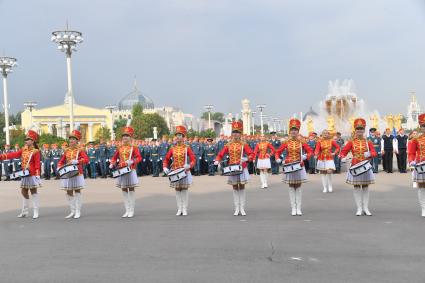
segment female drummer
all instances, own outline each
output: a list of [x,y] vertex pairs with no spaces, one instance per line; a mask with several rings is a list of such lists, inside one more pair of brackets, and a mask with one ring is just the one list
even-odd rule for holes
[[[351,167],[363,161],[376,157],[377,155],[372,142],[367,140],[364,136],[366,121],[361,118],[354,119],[354,130],[355,128],[354,138],[345,145],[340,154],[341,159],[346,157],[349,152],[351,152],[353,156],[351,163]],[[364,214],[368,216],[372,215],[368,208],[369,200],[369,185],[375,183],[375,177],[373,171],[369,170],[363,174],[354,177],[348,169],[346,183],[353,185],[354,189],[353,193],[355,202],[357,206],[356,216],[360,216]]]
[[[165,174],[170,173],[170,165],[172,171],[177,170],[184,168],[187,175],[187,177],[175,182],[170,182],[170,187],[174,188],[176,192],[177,211],[176,216],[181,216],[179,215],[188,216],[188,190],[192,182],[192,176],[190,170],[192,168],[195,166],[196,158],[190,146],[185,144],[185,138],[187,131],[184,126],[177,126],[175,133],[175,145],[169,149],[165,157],[163,164],[163,170]],[[172,157],[173,160],[172,163],[170,162]]]
[[[419,164],[425,163],[425,114],[420,114],[418,119],[420,126],[420,131],[416,137],[412,139],[409,145],[409,151],[408,155],[409,159],[409,163],[411,167],[415,167]],[[418,198],[421,209],[421,216],[425,218],[425,173],[418,173],[415,168],[413,171],[413,182],[415,183],[418,190]]]
[[111,160],[110,169],[116,167],[116,169],[127,167],[127,166],[131,168],[131,172],[127,174],[118,177],[116,182],[116,186],[121,189],[124,198],[125,212],[122,216],[122,218],[131,218],[134,216],[135,204],[135,188],[138,184],[138,178],[135,169],[137,165],[142,159],[139,151],[137,146],[132,145],[131,141],[134,134],[134,129],[128,126],[123,128],[122,135],[122,145],[119,146],[115,152]]
[[225,145],[217,156],[214,164],[218,165],[225,155],[229,156],[228,166],[241,164],[243,169],[242,173],[232,176],[228,176],[228,182],[233,188],[233,197],[235,209],[234,214],[236,216],[240,215],[245,216],[246,214],[245,210],[246,200],[245,186],[248,182],[249,178],[249,173],[247,167],[247,162],[253,160],[254,154],[248,144],[242,142],[241,137],[243,129],[243,125],[242,122],[236,121],[232,123],[232,132],[231,141]]
[[301,170],[288,173],[285,173],[284,182],[289,185],[289,193],[291,208],[291,216],[302,216],[302,193],[301,184],[307,181],[307,176],[304,165],[304,161],[309,159],[313,154],[312,149],[298,137],[301,123],[298,119],[293,118],[289,122],[290,136],[287,141],[283,143],[275,153],[275,158],[278,163],[283,162],[280,158],[283,151],[287,150],[286,158],[283,163],[286,164],[297,162],[299,162],[301,166]]
[[332,174],[336,169],[334,161],[334,157],[339,153],[340,147],[333,138],[331,138],[328,130],[323,130],[322,133],[321,139],[317,142],[315,150],[315,155],[318,160],[317,162],[316,169],[320,172],[322,181],[323,189],[323,193],[327,193],[327,192],[331,193],[333,191],[332,184]]
[[29,176],[21,177],[21,192],[23,199],[22,210],[18,217],[20,218],[27,217],[29,213],[29,191],[31,192],[31,196],[33,208],[33,219],[37,219],[39,216],[39,199],[38,195],[37,188],[41,186],[40,175],[40,152],[37,144],[39,137],[35,131],[29,130],[25,138],[25,146],[21,149],[15,152],[0,154],[0,161],[6,159],[17,158],[21,158],[22,169],[24,170],[28,169],[29,173]]
[[61,179],[61,185],[62,189],[66,191],[67,195],[68,202],[71,210],[70,214],[65,217],[67,219],[72,218],[76,219],[80,218],[81,214],[82,201],[81,196],[81,191],[84,187],[83,166],[89,162],[89,160],[85,150],[80,148],[79,144],[78,144],[81,138],[81,133],[77,130],[73,130],[69,138],[69,146],[65,149],[63,154],[61,158],[58,163],[58,167],[60,168],[66,165],[76,165],[78,168],[78,174],[72,178]]
[[271,167],[270,155],[271,156],[273,156],[275,150],[271,143],[267,140],[265,135],[261,135],[260,140],[260,141],[256,146],[254,150],[254,158],[258,158],[257,161],[257,168],[260,171],[261,189],[264,189],[268,187],[268,171]]

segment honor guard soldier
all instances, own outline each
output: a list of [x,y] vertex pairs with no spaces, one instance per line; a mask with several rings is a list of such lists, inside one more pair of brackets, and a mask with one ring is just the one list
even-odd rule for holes
[[108,175],[111,176],[112,176],[111,170],[109,169],[110,161],[114,155],[116,151],[116,146],[115,141],[111,141],[111,143],[108,149],[108,153],[107,154],[108,158],[107,159],[107,163]]
[[[158,165],[159,170],[162,170],[163,166],[163,164],[162,164],[168,151],[170,147],[170,145],[168,142],[167,138],[164,136],[158,148],[159,160],[160,160]],[[163,176],[164,177],[168,176],[167,175],[164,171]]]
[[371,141],[369,141],[364,137],[364,133],[366,126],[366,121],[361,118],[354,119],[354,127],[355,129],[354,138],[345,145],[340,154],[340,158],[345,158],[350,151],[354,157],[351,162],[351,166],[347,173],[346,183],[354,186],[354,190],[353,192],[357,210],[356,215],[360,216],[364,214],[368,216],[372,215],[368,208],[369,200],[369,185],[375,183],[375,177],[373,172],[371,169],[359,175],[353,175],[351,168],[360,163],[375,158],[377,154]]
[[23,175],[21,179],[21,192],[23,199],[22,210],[18,217],[20,218],[27,217],[29,213],[29,192],[31,192],[31,196],[33,207],[33,219],[37,219],[39,216],[39,201],[37,189],[41,187],[40,174],[41,156],[37,144],[39,137],[35,131],[29,130],[25,137],[25,146],[20,150],[13,152],[4,153],[0,155],[0,160],[9,160],[13,158],[19,158],[22,162],[23,170],[28,170],[27,175]]
[[[275,131],[270,132],[270,133],[272,136],[272,137],[270,141],[276,152],[281,146],[281,142],[278,138]],[[274,157],[273,155],[271,158],[271,163],[272,175],[276,175],[279,174],[279,165],[276,161],[275,155]]]
[[396,137],[397,142],[396,155],[397,159],[398,169],[400,173],[407,173],[407,146],[408,136],[404,134],[404,129],[400,129],[398,134]]
[[391,129],[387,128],[384,135],[382,136],[381,145],[383,161],[383,165],[384,169],[387,173],[393,173],[393,159],[394,149],[397,149],[397,141],[393,135],[391,133]]
[[[307,167],[308,165],[308,170],[309,174],[315,174],[316,172],[316,163],[317,157],[313,155],[306,163]],[[316,148],[317,140],[317,134],[313,132],[312,131],[309,135],[307,143],[308,144],[310,148],[314,150]]]
[[106,162],[108,158],[108,149],[106,144],[102,138],[98,147],[98,163],[100,171],[101,178],[107,178],[107,174],[108,170]]
[[[342,149],[345,143],[344,139],[341,137],[341,133],[339,132],[337,132],[334,137],[334,139],[339,146],[341,150]],[[335,173],[339,174],[341,171],[341,157],[340,159],[339,155],[335,155],[334,158],[335,166],[336,168]]]
[[191,149],[195,156],[196,160],[196,162],[194,168],[194,172],[195,176],[199,176],[200,174],[200,168],[202,157],[202,147],[197,136],[195,136],[193,140],[190,144]]
[[48,180],[51,178],[51,161],[52,163],[51,151],[48,144],[43,144],[43,147],[41,153],[43,166],[44,176],[45,179]]
[[425,218],[425,175],[424,171],[425,167],[424,165],[425,159],[425,113],[420,115],[419,115],[418,119],[420,127],[418,135],[411,140],[409,144],[409,151],[408,158],[410,166],[414,167],[413,176],[413,182],[417,184],[418,192],[418,196],[419,202],[421,209],[421,216]]
[[217,146],[213,144],[213,139],[211,138],[207,138],[207,144],[205,148],[204,154],[205,158],[205,162],[207,163],[208,169],[208,175],[210,176],[214,176],[215,174],[215,168],[214,161],[216,157],[217,153]]
[[[13,163],[11,158],[7,158],[3,159],[3,165],[6,178],[6,182],[10,180],[10,174],[14,173],[13,172]],[[3,155],[5,153],[7,157],[7,154],[13,152],[10,148],[10,145],[6,144],[4,147]]]
[[52,168],[53,175],[55,176],[55,179],[59,179],[59,177],[57,173],[58,163],[62,155],[62,150],[58,148],[57,144],[55,142],[52,146],[51,152]]
[[377,130],[375,129],[377,128],[370,128],[369,131],[370,134],[368,138],[369,141],[372,142],[374,148],[377,153],[377,156],[371,159],[372,169],[375,174],[379,172],[379,167],[381,151],[381,138],[376,135]]
[[151,152],[151,146],[150,142],[145,142],[142,152],[142,159],[141,163],[142,169],[142,175],[148,175],[151,173],[150,170],[151,166],[148,164],[150,164]]
[[90,177],[91,179],[95,179],[96,177],[96,169],[97,159],[98,159],[96,150],[94,146],[94,142],[92,141],[90,141],[87,150],[87,155],[89,159],[89,165]]
[[160,145],[159,145],[157,140],[155,139],[152,140],[153,144],[151,150],[151,158],[150,160],[152,164],[152,169],[153,177],[159,177],[160,170],[159,166],[162,164],[161,161],[159,154],[159,151]]

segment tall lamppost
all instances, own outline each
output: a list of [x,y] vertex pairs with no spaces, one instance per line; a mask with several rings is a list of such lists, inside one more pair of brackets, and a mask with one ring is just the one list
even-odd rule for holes
[[277,118],[272,118],[273,122],[273,130],[276,132],[278,132],[277,125],[279,121],[279,119]]
[[113,125],[114,127],[114,121],[113,110],[117,107],[113,105],[109,105],[104,108],[108,110],[109,110],[111,116],[110,117],[111,122],[110,126],[111,130],[111,140],[115,140],[115,135]]
[[32,129],[31,128],[33,124],[33,116],[32,112],[35,107],[37,106],[37,102],[31,101],[27,102],[25,102],[24,105],[30,112],[30,124],[28,129]]
[[67,68],[68,93],[69,112],[70,120],[70,132],[72,132],[74,128],[74,103],[72,85],[72,79],[71,58],[72,52],[77,52],[77,44],[81,43],[83,42],[82,33],[77,31],[68,30],[68,26],[65,30],[52,32],[51,41],[57,44],[58,50],[65,52],[66,56]]
[[0,58],[0,73],[2,74],[3,78],[4,103],[3,108],[4,106],[5,122],[6,144],[10,144],[10,139],[9,118],[9,109],[10,105],[8,103],[7,81],[7,78],[8,74],[13,72],[13,67],[17,67],[17,60],[18,59],[10,57],[2,56]]
[[251,117],[252,131],[252,135],[255,135],[255,119],[254,117],[256,113],[255,111],[251,111]]
[[260,104],[256,106],[257,108],[260,112],[260,121],[261,131],[261,135],[265,134],[264,133],[263,117],[263,111],[266,107],[266,105],[264,104]]
[[205,104],[204,109],[208,111],[208,128],[211,129],[211,112],[214,108],[214,106],[212,105],[206,105]]

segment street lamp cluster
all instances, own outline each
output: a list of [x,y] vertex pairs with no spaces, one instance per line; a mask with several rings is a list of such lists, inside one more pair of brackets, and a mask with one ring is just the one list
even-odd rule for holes
[[9,118],[9,106],[8,102],[7,83],[7,75],[13,72],[13,68],[17,66],[17,59],[11,57],[1,56],[0,59],[0,73],[2,74],[3,80],[4,106],[3,104],[4,109],[5,119],[6,144],[10,144],[10,139]]

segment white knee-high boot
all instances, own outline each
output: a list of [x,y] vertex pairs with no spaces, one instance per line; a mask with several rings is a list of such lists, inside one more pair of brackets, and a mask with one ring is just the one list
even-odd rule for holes
[[266,171],[264,171],[264,178],[263,176],[264,180],[264,187],[267,188],[268,188],[268,172]]
[[370,211],[369,210],[368,206],[369,202],[369,189],[368,187],[364,187],[363,189],[362,187],[363,194],[362,192],[363,202],[363,209],[364,213],[368,216],[370,216],[372,215]]
[[246,216],[245,208],[246,202],[246,193],[245,189],[241,189],[237,192],[239,192],[240,208],[240,212],[242,216]]
[[79,219],[81,217],[81,213],[82,201],[81,193],[76,193],[74,194],[75,208],[75,212],[74,219]]
[[300,187],[295,190],[295,194],[296,210],[296,214],[300,216],[302,215],[301,206],[302,208],[302,188]]
[[260,175],[261,187],[259,188],[264,189],[265,187],[264,174],[263,170],[260,170]]
[[129,211],[129,205],[130,207],[129,200],[129,193],[126,191],[122,191],[123,199],[125,208],[125,212],[122,216],[122,218],[124,218],[128,217]]
[[238,216],[240,212],[240,204],[239,191],[234,189],[233,192],[234,208],[234,216]]
[[189,196],[187,188],[186,190],[181,190],[182,198],[182,214],[183,216],[187,216],[188,214],[188,208]]
[[22,198],[22,208],[21,213],[16,217],[22,218],[27,217],[29,213],[29,199],[27,199],[23,197]]
[[362,189],[360,188],[354,188],[353,193],[354,198],[357,208],[356,216],[361,216],[362,214]]
[[178,210],[177,211],[176,216],[180,216],[182,213],[182,196],[181,191],[177,190],[176,191],[176,201]]
[[32,194],[31,199],[32,197],[33,211],[33,219],[37,219],[39,216],[39,197],[37,192],[36,194]]
[[425,217],[425,189],[423,188],[418,188],[418,197],[419,203],[421,207],[421,216],[424,217]]
[[321,178],[323,187],[323,193],[327,193],[328,191],[327,176],[327,174],[321,174]]
[[326,174],[327,178],[327,182],[328,192],[331,192],[329,193],[333,192],[332,181],[332,174]]
[[135,191],[130,191],[128,192],[129,202],[129,212],[127,217],[130,218],[132,218],[134,216],[135,204]]
[[291,187],[289,189],[289,195],[291,207],[291,214],[292,216],[296,216],[297,212],[296,206],[296,202],[295,189]]
[[67,194],[67,198],[70,208],[70,214],[65,217],[67,219],[72,218],[75,214],[75,197],[73,196],[71,196]]

